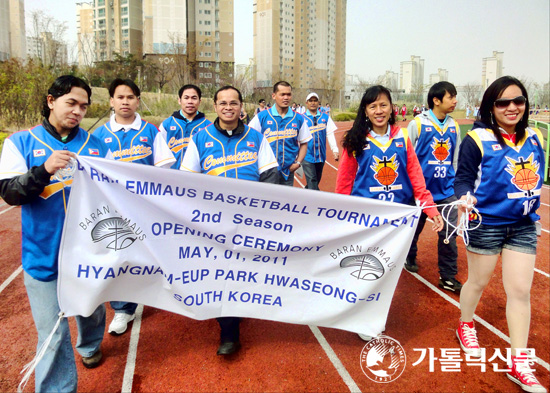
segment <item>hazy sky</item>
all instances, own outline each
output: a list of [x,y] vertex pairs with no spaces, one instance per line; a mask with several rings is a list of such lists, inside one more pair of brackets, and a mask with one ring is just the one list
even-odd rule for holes
[[[410,60],[411,55],[421,56],[425,61],[425,81],[440,68],[448,69],[450,81],[460,85],[469,82],[480,83],[483,57],[490,57],[495,50],[504,52],[504,73],[546,84],[550,78],[550,2],[546,0],[393,0],[389,1],[347,0],[347,15],[346,73],[357,75],[364,79],[375,78],[389,70],[399,73],[400,62]],[[235,0],[235,59],[238,64],[247,63],[249,58],[253,57],[252,32],[252,0]],[[76,41],[76,0],[25,0],[26,13],[36,9],[42,9],[60,21],[67,21],[69,28],[67,40]]]

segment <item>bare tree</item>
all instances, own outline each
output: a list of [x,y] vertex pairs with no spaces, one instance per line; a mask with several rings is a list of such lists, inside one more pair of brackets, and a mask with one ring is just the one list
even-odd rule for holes
[[58,66],[65,65],[67,57],[67,45],[63,38],[67,30],[67,23],[58,21],[53,17],[47,14],[43,10],[31,11],[31,35],[33,42],[35,56],[39,58],[44,64],[53,68],[57,68]]
[[462,87],[463,94],[466,104],[466,105],[475,106],[479,103],[481,95],[482,88],[480,84],[473,82],[469,82]]

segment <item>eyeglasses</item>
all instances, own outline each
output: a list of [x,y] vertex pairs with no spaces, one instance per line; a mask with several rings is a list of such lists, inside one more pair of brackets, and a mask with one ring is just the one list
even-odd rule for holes
[[509,99],[499,99],[495,100],[494,105],[497,108],[502,109],[507,108],[510,104],[513,101],[514,105],[519,107],[525,105],[527,100],[526,97],[522,96],[517,96],[517,97]]
[[217,106],[221,108],[228,107],[228,106],[234,109],[235,109],[241,106],[240,102],[232,101],[234,102],[222,102],[216,103],[216,107]]

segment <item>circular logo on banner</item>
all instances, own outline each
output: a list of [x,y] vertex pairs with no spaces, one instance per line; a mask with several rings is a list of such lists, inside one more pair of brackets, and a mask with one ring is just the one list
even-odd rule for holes
[[369,341],[362,349],[360,357],[360,363],[363,373],[371,380],[378,383],[388,383],[393,381],[400,377],[405,368],[406,362],[406,355],[404,349],[397,340],[387,336],[381,335]]

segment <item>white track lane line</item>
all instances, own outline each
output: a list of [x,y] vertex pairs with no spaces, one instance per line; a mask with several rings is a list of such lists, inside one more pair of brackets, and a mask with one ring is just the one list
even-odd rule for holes
[[[450,303],[460,309],[460,304],[455,300],[441,290],[437,288],[431,283],[416,273],[412,273],[408,271],[406,272],[412,275],[424,284],[442,297]],[[485,320],[478,316],[474,314],[474,320],[484,326],[493,333],[502,339],[507,343],[510,344],[510,340],[509,337]],[[550,364],[540,358],[536,357],[536,361],[547,370],[550,371]]]
[[22,271],[22,266],[20,266],[0,285],[0,294]]
[[[303,184],[302,183],[298,178],[296,175],[294,178],[299,185],[303,188],[305,188],[305,185]],[[305,177],[304,178],[305,180]]]
[[132,325],[131,336],[129,346],[127,359],[124,374],[121,392],[124,393],[129,393],[132,391],[133,379],[135,371],[136,360],[137,354],[137,349],[139,341],[141,324],[143,311],[143,305],[139,304],[137,308],[135,314],[136,315]]
[[0,215],[6,213],[6,212],[11,210],[17,206],[12,206],[2,211],[0,211]]
[[312,331],[314,335],[337,371],[352,393],[361,392],[361,391],[336,354],[329,344],[324,336],[320,331],[318,327],[309,325],[309,327]]

